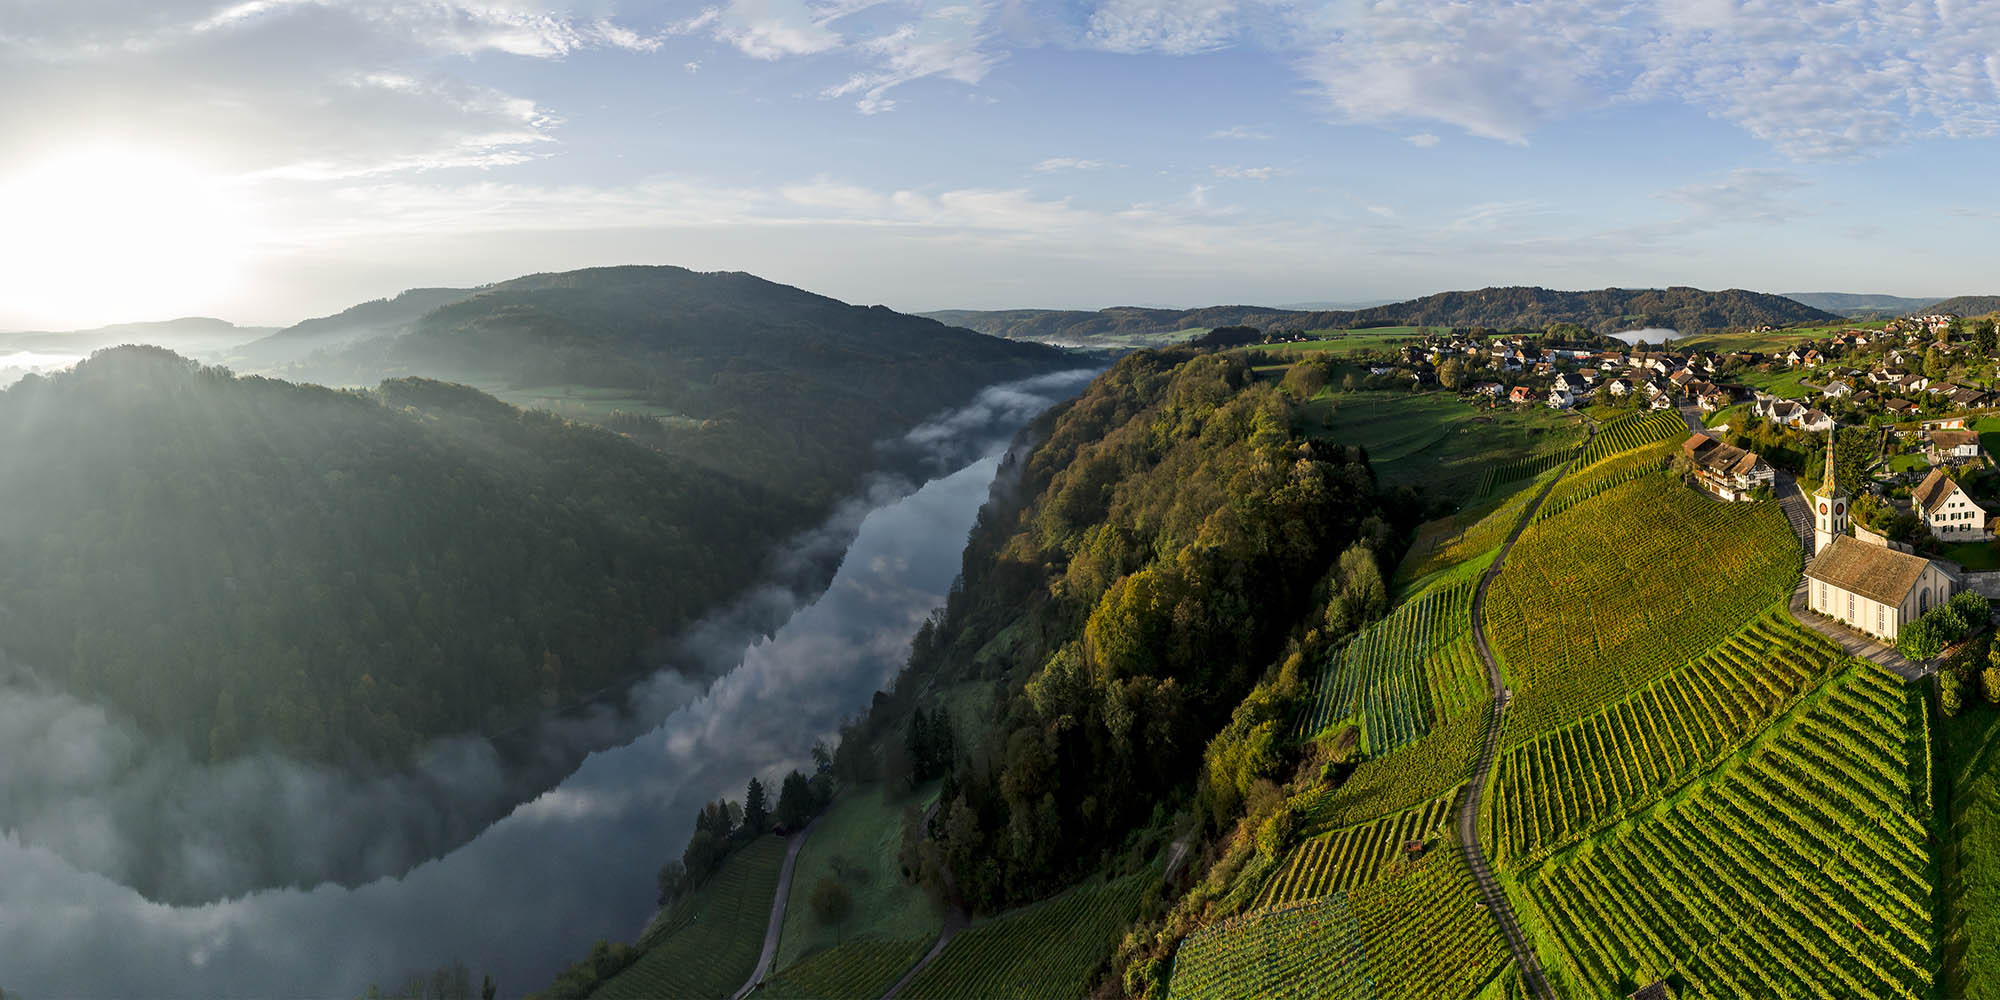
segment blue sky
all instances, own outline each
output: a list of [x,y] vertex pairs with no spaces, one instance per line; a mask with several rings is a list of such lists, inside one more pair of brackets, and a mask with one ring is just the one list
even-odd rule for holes
[[1992,291],[2000,141],[2000,9],[1967,3],[1761,2],[1305,3],[1288,0],[889,0],[731,0],[717,5],[438,0],[12,0],[0,8],[0,88],[24,98],[0,103],[0,215],[15,220],[0,255],[0,328],[71,326],[195,313],[280,324],[414,286],[489,282],[533,271],[632,261],[748,271],[846,299],[912,309],[1384,299],[1496,283],[1572,288],[1677,284],[1936,295]]

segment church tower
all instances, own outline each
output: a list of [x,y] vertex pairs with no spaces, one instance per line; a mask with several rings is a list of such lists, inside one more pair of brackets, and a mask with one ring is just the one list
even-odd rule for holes
[[1838,486],[1835,474],[1835,430],[1829,429],[1824,482],[1814,495],[1815,533],[1814,553],[1823,552],[1837,536],[1847,533],[1849,518],[1849,494]]

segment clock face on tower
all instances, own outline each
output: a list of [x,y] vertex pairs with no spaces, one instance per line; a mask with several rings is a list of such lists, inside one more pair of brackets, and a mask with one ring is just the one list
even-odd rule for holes
[[1819,504],[1819,514],[1825,515],[1828,511],[1828,505],[1823,502]]
[[1835,516],[1840,516],[1844,514],[1844,504],[1840,503],[1836,503],[1834,509]]

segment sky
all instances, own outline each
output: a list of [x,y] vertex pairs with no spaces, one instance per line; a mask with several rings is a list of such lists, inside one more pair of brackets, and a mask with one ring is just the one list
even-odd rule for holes
[[1999,292],[2000,4],[1597,0],[1441,3],[1262,0],[731,0],[719,4],[509,0],[0,0],[0,329],[64,329],[195,314],[279,326],[417,286],[471,286],[530,273],[627,262],[747,271],[850,301],[908,310],[1366,301],[1509,283],[1578,288],[1685,285],[1937,296]]

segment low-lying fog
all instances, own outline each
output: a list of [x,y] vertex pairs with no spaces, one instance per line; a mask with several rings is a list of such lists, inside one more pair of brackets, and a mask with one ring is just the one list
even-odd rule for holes
[[[890,447],[918,449],[953,469],[915,492],[880,483],[800,547],[852,542],[830,586],[767,639],[754,636],[777,606],[797,607],[803,598],[777,587],[752,595],[681,642],[674,662],[634,689],[625,707],[552,723],[545,735],[552,753],[626,729],[632,741],[589,757],[567,780],[479,832],[452,828],[505,791],[499,754],[481,739],[443,740],[408,776],[366,781],[268,756],[212,767],[150,745],[94,707],[16,679],[0,691],[0,984],[11,996],[206,995],[346,995],[457,959],[496,978],[507,995],[540,988],[598,938],[629,940],[651,912],[654,870],[680,850],[702,801],[739,795],[747,778],[809,765],[809,748],[895,677],[917,624],[939,603],[958,570],[963,543],[1011,435],[1038,411],[1078,390],[1091,373],[1074,372],[991,388],[973,404],[913,431]],[[353,888],[255,888],[358,858],[400,875]],[[163,866],[183,893],[214,901],[182,907],[150,901],[119,880],[136,865]],[[469,838],[438,859],[425,852]]]

